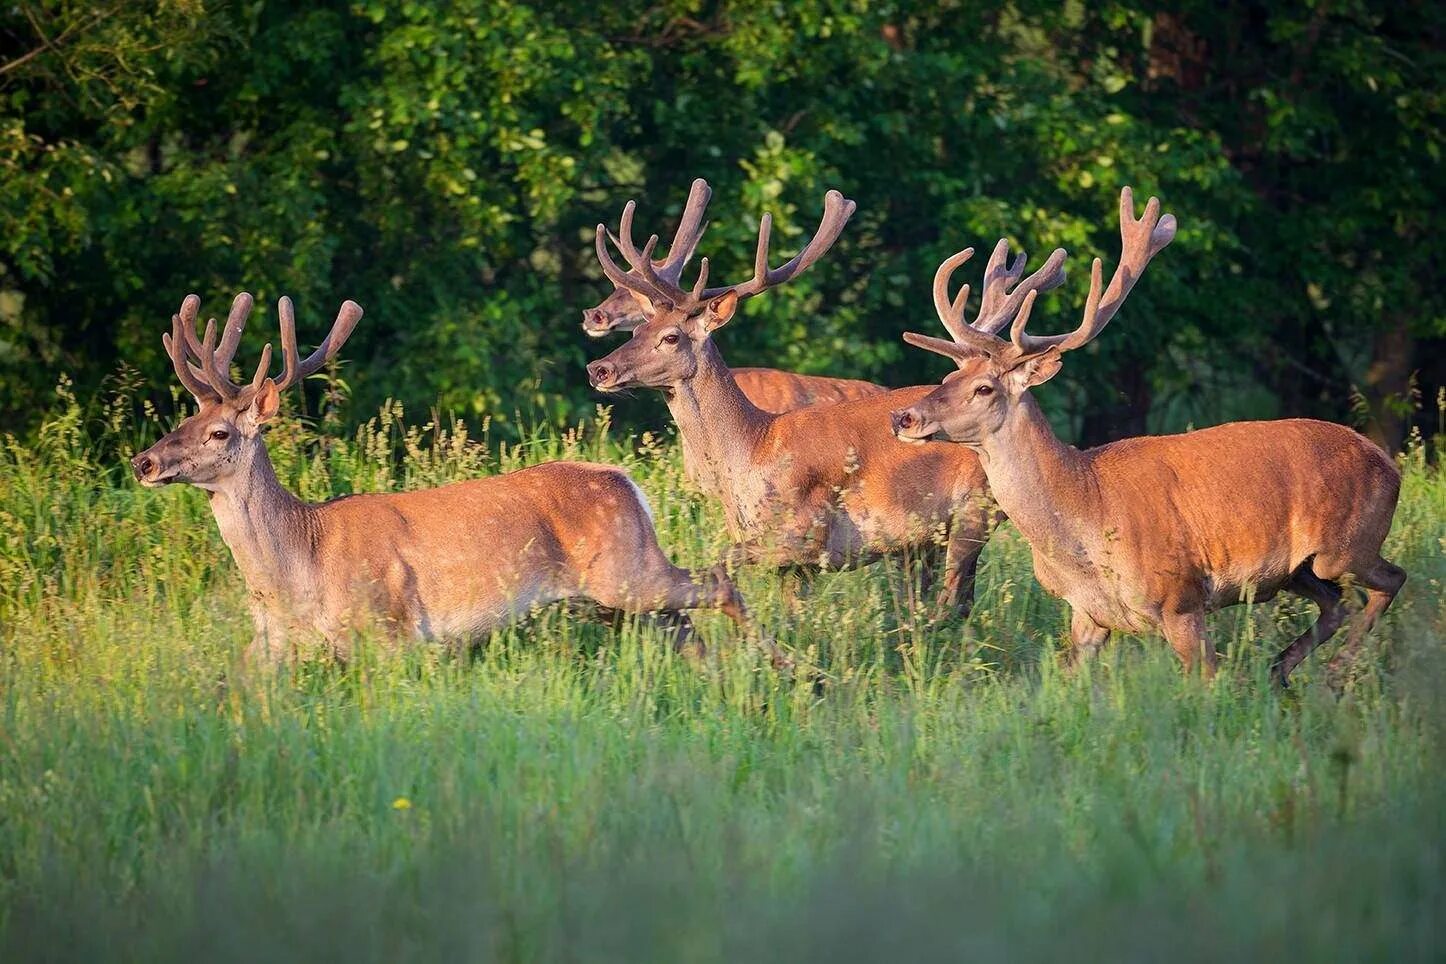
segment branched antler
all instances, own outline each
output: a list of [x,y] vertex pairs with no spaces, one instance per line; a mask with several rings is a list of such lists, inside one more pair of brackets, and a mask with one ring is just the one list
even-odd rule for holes
[[1174,239],[1178,222],[1173,214],[1161,215],[1159,198],[1150,197],[1142,217],[1135,219],[1132,192],[1128,186],[1121,190],[1119,215],[1122,244],[1121,260],[1107,288],[1101,292],[1102,262],[1097,257],[1092,264],[1091,285],[1081,324],[1071,333],[1048,336],[1031,336],[1024,331],[1026,318],[1017,318],[1011,328],[1011,341],[1020,354],[1032,354],[1057,345],[1062,352],[1079,348],[1096,338],[1114,316],[1151,259]]
[[[819,228],[801,252],[777,269],[768,267],[772,220],[768,213],[761,219],[752,278],[740,284],[707,288],[709,266],[706,257],[700,263],[699,274],[691,290],[681,287],[681,269],[702,235],[701,214],[711,193],[705,181],[695,180],[687,208],[666,262],[654,262],[652,255],[660,238],[653,234],[640,250],[631,236],[636,204],[630,200],[624,207],[617,235],[610,235],[603,223],[596,226],[595,249],[604,273],[614,285],[631,291],[655,306],[694,310],[703,303],[730,291],[745,299],[786,282],[808,268],[836,242],[857,204],[836,191],[827,192]],[[629,266],[625,271],[614,262],[606,244],[610,237]]]
[[[1093,262],[1091,286],[1081,325],[1071,333],[1049,336],[1031,336],[1025,330],[1037,295],[1063,283],[1065,251],[1058,248],[1038,271],[1010,290],[1025,268],[1023,255],[1006,266],[1007,244],[999,241],[987,267],[979,316],[971,326],[962,323],[968,285],[951,301],[947,294],[949,276],[974,253],[969,248],[943,261],[936,274],[933,293],[937,312],[953,341],[909,332],[903,338],[908,343],[949,357],[961,366],[975,357],[1022,357],[1057,346],[1062,352],[1078,348],[1095,338],[1113,317],[1151,258],[1173,240],[1178,223],[1172,214],[1161,215],[1159,199],[1150,197],[1143,217],[1135,219],[1132,190],[1125,186],[1120,197],[1121,260],[1107,290],[1102,291],[1102,267],[1099,258]],[[997,333],[1007,325],[1010,329],[1010,341],[998,337]]]
[[[230,367],[254,302],[252,295],[242,292],[234,300],[218,346],[215,318],[208,321],[203,335],[198,340],[195,328],[201,300],[194,293],[184,299],[179,313],[172,316],[172,332],[163,335],[163,344],[180,381],[199,401],[236,399],[244,392],[258,390],[268,376],[272,357],[271,344],[264,345],[259,364],[249,385],[243,386],[230,380]],[[303,361],[299,360],[292,302],[283,296],[278,304],[285,366],[283,377],[277,383],[278,390],[285,390],[321,368],[333,357],[353,331],[364,311],[350,299],[343,303],[332,329],[317,349]]]

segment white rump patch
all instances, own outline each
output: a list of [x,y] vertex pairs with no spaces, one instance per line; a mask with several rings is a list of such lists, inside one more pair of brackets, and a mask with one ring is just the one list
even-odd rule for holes
[[648,518],[650,524],[655,526],[655,518],[649,502],[644,493],[634,480],[624,472],[623,478],[632,490],[639,504],[640,504]]

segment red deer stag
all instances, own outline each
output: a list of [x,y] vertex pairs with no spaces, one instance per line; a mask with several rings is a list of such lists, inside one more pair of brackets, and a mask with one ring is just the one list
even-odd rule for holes
[[[771,368],[734,368],[732,373],[739,388],[754,405],[767,412],[780,413],[816,404],[827,404],[882,394],[889,389],[868,381],[793,373]],[[678,285],[686,264],[691,258],[706,228],[703,216],[712,191],[704,179],[693,181],[683,215],[665,258],[654,262],[653,268],[657,276]],[[628,287],[615,286],[614,291],[598,305],[583,311],[583,331],[591,337],[603,337],[613,332],[630,332],[646,320],[643,306]],[[632,218],[630,202],[624,217]],[[691,459],[685,451],[685,461],[691,468]],[[809,265],[803,263],[797,269],[801,271]]]
[[[625,345],[587,367],[592,386],[608,393],[639,385],[662,391],[703,489],[721,500],[735,541],[731,561],[761,561],[789,568],[845,567],[913,549],[928,551],[943,538],[946,548],[940,608],[957,603],[966,612],[972,601],[976,559],[996,520],[978,458],[961,447],[933,443],[917,449],[896,440],[888,429],[887,412],[918,401],[931,390],[928,386],[896,390],[874,397],[774,414],[760,410],[743,394],[711,336],[732,318],[740,301],[790,280],[834,243],[855,205],[833,190],[827,194],[820,228],[801,253],[777,269],[768,267],[770,220],[761,221],[753,278],[740,284],[708,288],[706,257],[691,291],[657,272],[653,258],[655,235],[638,251],[631,235],[633,204],[625,207],[616,243],[631,268],[622,271],[609,255],[605,225],[596,227],[596,252],[609,281],[635,294],[647,317]],[[977,327],[993,332],[1008,324],[1029,291],[1052,287],[1062,281],[1062,250],[1023,283],[1024,257],[1006,266],[1004,246],[991,258]]]
[[1285,589],[1317,602],[1319,621],[1274,657],[1272,677],[1284,687],[1292,670],[1347,619],[1341,580],[1352,576],[1366,591],[1367,603],[1336,660],[1347,660],[1402,586],[1406,573],[1379,555],[1397,503],[1400,473],[1382,449],[1342,426],[1306,419],[1233,423],[1179,435],[1130,438],[1082,452],[1060,442],[1027,390],[1050,379],[1061,368],[1061,354],[1089,343],[1108,325],[1151,258],[1173,240],[1177,224],[1153,196],[1137,221],[1129,187],[1120,197],[1122,261],[1105,289],[1097,258],[1081,325],[1069,334],[1040,337],[1026,333],[1033,292],[1013,321],[1010,340],[950,326],[951,341],[908,333],[907,342],[951,357],[959,367],[931,395],[891,416],[896,435],[909,441],[944,440],[978,452],[994,497],[1030,544],[1039,583],[1071,605],[1072,660],[1088,655],[1105,642],[1111,629],[1132,632],[1160,630],[1188,669],[1202,658],[1207,676],[1215,670],[1216,654],[1205,633],[1205,613],[1249,599],[1264,600]]
[[343,657],[353,630],[376,624],[394,637],[463,639],[476,636],[552,601],[585,598],[615,610],[664,613],[683,645],[692,631],[681,609],[718,608],[743,626],[747,617],[742,601],[723,570],[696,575],[672,565],[659,546],[647,502],[627,474],[612,466],[556,461],[489,478],[407,493],[353,495],[314,505],[299,500],[280,484],[270,462],[261,429],[278,414],[281,393],[318,370],[337,353],[363,313],[356,303],[345,301],[326,340],[306,359],[299,358],[292,303],[284,296],[278,305],[285,373],[277,380],[270,377],[271,347],[266,345],[251,383],[235,384],[228,373],[253,299],[243,292],[235,300],[218,346],[214,319],[199,340],[194,329],[200,299],[188,295],[163,341],[177,376],[199,405],[197,412],[131,461],[135,476],[147,488],[184,481],[206,490],[220,531],[247,583],[255,631],[247,662],[273,663],[289,656],[288,635],[292,630],[316,630]]

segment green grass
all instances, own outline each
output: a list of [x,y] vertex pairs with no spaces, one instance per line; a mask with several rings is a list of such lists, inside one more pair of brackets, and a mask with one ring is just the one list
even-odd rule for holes
[[[89,420],[66,400],[35,440],[5,443],[0,475],[0,960],[782,960],[1114,958],[1441,959],[1446,882],[1442,764],[1446,551],[1446,479],[1414,452],[1387,554],[1411,573],[1407,587],[1340,692],[1328,686],[1319,656],[1306,663],[1283,698],[1265,684],[1267,660],[1312,614],[1292,600],[1214,616],[1223,673],[1213,686],[1182,677],[1161,640],[1117,639],[1096,666],[1068,678],[1055,665],[1068,617],[1031,579],[1027,549],[1007,527],[987,548],[975,617],[929,626],[896,566],[828,576],[792,611],[769,573],[745,572],[740,583],[772,632],[827,673],[825,691],[778,678],[715,617],[702,620],[719,662],[704,672],[676,658],[643,626],[611,630],[550,610],[468,656],[369,649],[343,669],[316,660],[266,683],[236,683],[230,671],[250,632],[240,579],[197,490],[143,491],[128,481],[120,458],[159,429],[116,408]],[[652,439],[615,439],[604,422],[507,447],[432,428],[407,430],[392,409],[348,441],[334,441],[289,421],[271,436],[279,473],[304,496],[422,486],[553,457],[625,462],[653,500],[665,548],[686,565],[712,562],[724,543],[717,510],[686,490],[676,449]]]

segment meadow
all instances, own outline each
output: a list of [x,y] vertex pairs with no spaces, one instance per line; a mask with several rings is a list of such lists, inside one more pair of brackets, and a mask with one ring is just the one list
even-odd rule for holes
[[[1182,676],[1162,640],[1117,637],[1098,662],[1071,676],[1058,664],[1068,615],[1033,582],[1027,548],[1006,525],[985,550],[974,615],[936,621],[897,564],[821,576],[806,599],[791,601],[770,572],[744,571],[739,581],[763,624],[813,672],[779,675],[719,617],[699,618],[712,652],[705,667],[678,658],[646,623],[609,627],[551,609],[465,653],[366,646],[344,667],[315,658],[267,680],[239,676],[235,660],[251,633],[243,584],[197,489],[141,490],[122,461],[164,429],[127,402],[83,407],[62,387],[57,405],[33,438],[4,440],[0,475],[0,960],[680,960],[1311,959],[1440,960],[1446,889],[1446,781],[1442,780],[1446,653],[1446,479],[1418,443],[1404,456],[1405,486],[1386,554],[1410,573],[1406,588],[1348,675],[1328,680],[1321,651],[1299,669],[1287,694],[1267,685],[1268,660],[1314,613],[1295,599],[1239,607],[1211,618],[1223,669],[1213,685]],[[652,500],[663,546],[684,565],[711,564],[727,538],[720,514],[687,486],[671,439],[620,435],[602,412],[588,424],[534,429],[522,443],[501,443],[489,430],[388,407],[352,435],[328,419],[286,419],[269,437],[279,476],[303,497],[420,487],[559,457],[624,463]]]

